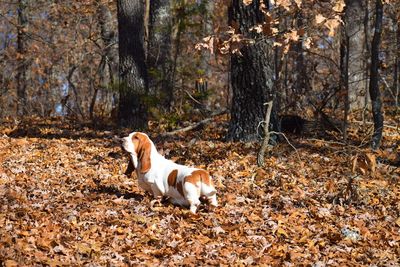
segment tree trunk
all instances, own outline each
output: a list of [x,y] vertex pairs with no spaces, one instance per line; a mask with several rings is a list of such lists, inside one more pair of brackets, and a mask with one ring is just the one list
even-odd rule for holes
[[347,134],[348,118],[348,114],[350,110],[350,96],[349,79],[349,75],[350,45],[350,39],[346,33],[345,27],[341,29],[343,29],[341,36],[340,49],[340,89],[343,93],[344,99],[344,116],[342,128],[343,138],[344,142],[347,142]]
[[95,88],[93,97],[92,98],[89,112],[90,114],[90,118],[93,119],[96,102],[97,98],[100,98],[107,107],[104,108],[104,110],[110,112],[113,108],[112,104],[115,93],[108,89],[115,84],[116,78],[118,74],[118,56],[116,47],[116,34],[113,28],[113,22],[112,15],[108,6],[97,0],[98,6],[98,18],[100,31],[100,35],[103,43],[102,52],[102,59],[99,68],[100,88],[103,90],[99,90],[99,88]]
[[367,89],[365,88],[365,84],[363,80],[365,71],[364,57],[365,53],[364,40],[365,40],[364,21],[364,14],[363,0],[346,0],[346,9],[344,17],[347,39],[348,37],[349,61],[348,69],[349,75],[349,105],[350,111],[358,110],[364,107],[365,103],[365,94],[367,94]]
[[26,28],[28,23],[26,12],[27,5],[28,5],[27,0],[18,0],[18,17],[17,48],[18,58],[17,56],[18,64],[16,77],[17,83],[17,95],[18,99],[17,104],[17,116],[23,116],[28,113],[27,104],[27,71],[28,67],[27,52],[26,48],[27,44]]
[[142,1],[118,0],[118,16],[119,46],[119,68],[120,84],[119,117],[119,121],[121,125],[138,129],[146,128],[147,122],[147,108],[144,99],[148,92],[148,83],[147,70],[145,62],[144,37],[144,5]]
[[75,97],[75,101],[73,107],[74,108],[70,110],[74,112],[75,113],[71,115],[80,115],[81,119],[85,119],[84,113],[83,112],[81,106],[82,101],[77,89],[74,83],[73,82],[73,77],[74,73],[77,68],[77,66],[75,65],[71,66],[71,67],[67,77],[68,84],[69,88],[71,88],[73,92]]
[[381,95],[378,82],[379,80],[379,50],[382,28],[383,7],[382,0],[376,0],[376,12],[375,19],[374,34],[371,46],[371,61],[370,78],[369,91],[371,99],[373,119],[374,121],[374,132],[372,138],[372,148],[375,149],[379,148],[382,137],[383,127],[383,122],[384,120],[382,112],[382,108]]
[[[240,51],[242,55],[233,54],[231,57],[231,73],[232,97],[231,118],[227,135],[227,140],[244,141],[256,140],[259,136],[257,130],[259,123],[264,120],[265,108],[264,103],[274,99],[273,84],[273,78],[274,74],[273,67],[273,51],[266,41],[260,38],[254,43],[243,47]],[[241,0],[233,0],[229,9],[229,21],[230,25],[237,25],[236,31],[242,34],[247,38],[256,38],[260,36],[249,29],[253,26],[263,22],[264,16],[260,9],[260,0],[255,0],[249,5],[245,6]],[[276,111],[274,108],[271,115],[271,122],[275,130],[278,122]]]
[[[172,56],[171,77],[172,83],[172,87],[175,88],[175,84],[177,75],[178,59],[181,50],[182,40],[183,31],[185,27],[185,19],[187,10],[186,0],[179,0],[174,2],[174,19],[172,22],[172,28],[173,26],[172,33],[173,31],[172,37],[173,49]],[[183,94],[184,82],[181,78],[181,94]],[[180,98],[180,102],[182,102],[182,98]],[[182,103],[179,104],[182,106]]]
[[[295,69],[296,67],[295,76],[295,85],[296,93],[298,94],[302,94],[306,92],[309,86],[308,85],[308,80],[307,67],[305,63],[304,53],[303,48],[303,40],[301,37],[300,40],[295,43],[294,46],[294,51],[296,52],[295,63]],[[304,26],[304,20],[302,12],[302,10],[299,10],[296,17],[297,27],[301,30]]]
[[[203,36],[208,36],[212,34],[214,29],[213,20],[212,15],[214,11],[214,1],[208,0],[203,0],[201,4],[205,5],[204,10],[205,10],[203,14],[202,13],[203,33],[202,31]],[[206,78],[211,78],[212,74],[211,68],[210,67],[210,63],[212,59],[212,55],[210,51],[205,49],[201,50],[201,61],[200,66]]]
[[149,26],[149,32],[148,49],[147,62],[149,70],[152,74],[149,81],[151,90],[160,98],[162,107],[166,109],[170,109],[173,98],[172,62],[172,58],[171,51],[172,47],[171,38],[172,31],[171,2],[170,0],[151,0],[150,3]]
[[395,98],[394,100],[395,102],[395,106],[399,106],[399,92],[400,87],[399,83],[400,65],[400,21],[395,19],[394,23],[396,28],[396,51],[394,68],[393,77],[393,84],[392,91]]
[[[370,19],[369,12],[370,14],[369,5],[369,0],[364,0],[364,23],[363,21],[364,27],[364,37],[365,35],[364,41],[365,57],[367,59],[367,55],[370,55]],[[364,84],[366,91],[367,92],[368,92],[369,88],[369,61],[366,59],[365,58],[364,62]],[[362,116],[362,120],[364,123],[366,119],[366,115],[368,111],[368,103],[369,95],[370,94],[366,93],[364,97],[364,104]]]

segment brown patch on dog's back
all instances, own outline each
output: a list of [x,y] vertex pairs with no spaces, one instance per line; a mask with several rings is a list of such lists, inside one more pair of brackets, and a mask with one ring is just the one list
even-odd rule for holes
[[195,170],[189,176],[185,177],[185,182],[188,182],[194,184],[201,182],[209,186],[212,186],[213,184],[210,176],[206,171],[202,170]]
[[199,171],[193,171],[190,175],[185,177],[184,181],[187,182],[194,184],[199,183],[197,182],[201,181],[201,175],[197,172]]
[[178,170],[176,169],[172,171],[168,176],[168,185],[171,186],[175,187],[176,183]]

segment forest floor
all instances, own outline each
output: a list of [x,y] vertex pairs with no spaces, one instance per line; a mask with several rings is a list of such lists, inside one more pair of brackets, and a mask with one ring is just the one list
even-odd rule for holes
[[0,265],[8,266],[31,265],[88,265],[92,266],[155,265],[239,265],[306,266],[398,266],[400,259],[400,169],[388,163],[396,157],[400,139],[397,126],[385,128],[382,148],[375,153],[365,146],[358,146],[370,136],[354,129],[350,129],[351,145],[344,145],[340,141],[294,136],[289,136],[292,146],[285,142],[279,143],[265,159],[265,168],[257,167],[256,158],[260,143],[236,143],[223,141],[227,120],[226,116],[221,116],[202,129],[162,139],[156,136],[162,129],[154,123],[149,131],[161,153],[179,163],[206,168],[212,174],[217,187],[220,206],[214,211],[202,206],[195,216],[186,209],[167,204],[150,207],[151,198],[138,188],[136,180],[123,175],[128,162],[114,138],[128,133],[129,129],[101,130],[69,123],[67,119],[31,119],[18,123],[6,120],[0,127]]

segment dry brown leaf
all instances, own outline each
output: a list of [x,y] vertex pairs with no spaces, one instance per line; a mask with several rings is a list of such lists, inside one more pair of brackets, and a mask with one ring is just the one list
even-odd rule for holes
[[315,17],[316,23],[319,24],[320,24],[326,20],[326,18],[321,14],[317,14]]
[[335,1],[335,6],[333,8],[334,11],[340,13],[341,11],[342,13],[345,7],[345,1],[343,0],[339,0]]
[[247,5],[245,6],[252,4],[253,0],[243,0],[244,5]]

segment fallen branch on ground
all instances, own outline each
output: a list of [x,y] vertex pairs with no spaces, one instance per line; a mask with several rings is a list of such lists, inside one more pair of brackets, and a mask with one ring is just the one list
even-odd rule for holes
[[212,121],[217,116],[222,115],[227,113],[227,110],[224,110],[213,113],[209,118],[207,118],[202,120],[198,122],[183,128],[161,134],[162,137],[170,136],[181,133],[197,129],[202,126]]

